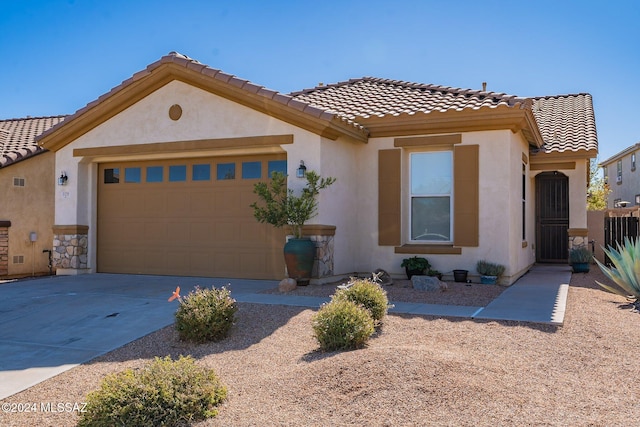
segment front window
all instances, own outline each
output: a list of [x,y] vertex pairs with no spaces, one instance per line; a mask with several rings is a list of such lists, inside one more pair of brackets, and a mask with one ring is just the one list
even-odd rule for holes
[[410,178],[411,182],[410,207],[411,218],[410,223],[410,240],[422,242],[452,242],[452,220],[453,160],[451,151],[430,152],[412,153],[410,157]]

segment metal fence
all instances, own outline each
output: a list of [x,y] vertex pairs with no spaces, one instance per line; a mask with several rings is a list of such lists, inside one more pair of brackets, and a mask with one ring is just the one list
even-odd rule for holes
[[[604,231],[605,233],[605,247],[609,248],[610,246],[617,249],[618,244],[623,245],[626,237],[635,239],[639,237],[639,228],[640,218],[633,216],[626,216],[622,217],[605,217]],[[610,265],[611,263],[608,257],[605,256],[605,264]]]

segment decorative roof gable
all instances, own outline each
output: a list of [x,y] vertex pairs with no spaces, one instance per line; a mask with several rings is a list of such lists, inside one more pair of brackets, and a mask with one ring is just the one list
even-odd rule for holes
[[57,126],[38,137],[39,143],[45,148],[57,150],[135,103],[171,81],[178,80],[223,97],[331,139],[344,135],[366,142],[368,133],[361,125],[348,119],[315,107],[289,96],[207,66],[182,54],[173,52],[151,64],[145,69],[134,74],[133,76],[68,117],[64,124]]

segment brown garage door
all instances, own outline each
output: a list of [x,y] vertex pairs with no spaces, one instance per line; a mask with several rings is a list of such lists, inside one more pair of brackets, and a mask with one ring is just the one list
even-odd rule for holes
[[286,155],[265,155],[257,157],[223,157],[200,159],[178,159],[155,161],[110,163],[99,164],[98,201],[98,241],[97,264],[98,272],[273,279],[283,278],[285,269],[282,250],[285,239],[284,231],[256,221],[249,205],[257,199],[252,187],[259,179],[266,179],[273,170],[286,171]]

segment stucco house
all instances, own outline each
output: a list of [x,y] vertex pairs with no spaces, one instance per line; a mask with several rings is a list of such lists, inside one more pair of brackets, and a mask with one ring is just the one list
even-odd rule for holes
[[640,152],[640,142],[622,150],[599,164],[603,169],[605,182],[608,184],[611,191],[607,197],[607,208],[622,208],[627,207],[640,206],[640,170],[637,170],[640,161],[637,157]]
[[6,277],[49,274],[49,256],[44,250],[52,250],[53,232],[55,178],[54,173],[55,155],[39,147],[35,140],[37,136],[63,120],[65,116],[34,117],[0,120],[0,278]]
[[382,268],[400,277],[402,258],[417,255],[427,257],[433,266],[450,277],[453,269],[467,269],[473,279],[477,260],[486,259],[507,266],[503,283],[512,283],[536,262],[566,262],[569,247],[587,242],[586,196],[589,159],[597,156],[597,138],[591,96],[586,94],[525,98],[480,90],[470,90],[365,77],[285,95],[171,52],[38,137],[39,145],[55,155],[55,170],[50,172],[49,183],[63,173],[69,178],[62,190],[56,187],[53,241],[58,275],[103,272],[279,279],[284,277],[283,245],[286,233],[255,221],[249,206],[255,199],[253,184],[277,169],[289,173],[288,185],[296,191],[306,182],[295,175],[301,163],[324,176],[335,176],[338,182],[320,194],[319,214],[304,230],[317,243],[316,283]]

